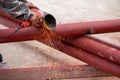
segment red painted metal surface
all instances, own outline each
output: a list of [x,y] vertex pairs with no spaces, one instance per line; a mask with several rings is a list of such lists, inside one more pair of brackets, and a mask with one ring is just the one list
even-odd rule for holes
[[[61,35],[66,38],[66,37],[71,38],[69,37],[84,36],[86,34],[93,34],[100,33],[115,32],[120,31],[120,19],[116,19],[118,20],[110,20],[100,21],[86,22],[73,23],[65,24],[61,24],[57,25],[57,26],[55,30],[55,32]],[[20,25],[16,24],[17,23],[16,20],[13,19],[6,15],[3,15],[3,13],[0,13],[1,14],[0,17],[0,23],[9,27],[17,27]],[[36,34],[36,31],[35,32]]]
[[[0,43],[9,42],[13,42],[20,41],[29,40],[30,39],[31,41],[31,38],[27,38],[28,36],[26,35],[30,35],[32,38],[34,35],[38,35],[38,33],[40,33],[39,29],[38,29],[35,27],[28,27],[30,28],[26,28],[22,29],[16,33],[15,32],[14,36],[10,37],[13,39],[8,38],[8,39],[4,41],[2,40],[0,40]],[[54,31],[54,32],[59,33],[58,29],[60,28],[59,27],[61,28],[60,30],[61,31],[60,34],[60,35],[64,36],[64,31],[68,31],[66,30],[70,31],[72,32],[68,33],[65,32],[67,36],[67,37],[71,37],[68,35],[72,35],[70,36],[75,37],[76,35],[79,36],[77,35],[81,36],[83,34],[84,36],[83,32],[84,34],[87,30],[86,29],[88,28],[83,29],[80,27],[79,26],[80,25],[78,24],[75,24],[75,26],[73,25],[67,24],[65,26],[64,24],[63,27],[62,27],[60,27],[62,25],[57,25],[57,29],[55,30]],[[6,30],[2,29],[0,31],[0,39],[1,39],[5,38],[13,32],[14,32],[15,28],[11,28],[9,29],[4,29]],[[120,27],[116,25],[115,27],[112,26],[111,28],[111,26],[106,28],[105,30],[106,30],[108,31],[104,31],[104,28],[103,26],[102,29],[99,29],[104,32],[119,31],[119,29]],[[74,31],[73,32],[74,28],[72,29],[70,28],[72,30],[69,30],[69,26],[70,27],[74,27],[77,29],[77,28],[78,27],[78,30],[79,32]],[[17,39],[19,35],[19,37],[20,37],[22,38]],[[17,24],[15,23],[12,25],[16,25]],[[64,30],[63,28],[64,26],[65,27],[67,28],[64,28]],[[118,23],[120,21],[115,22]],[[23,35],[25,37],[22,37]],[[23,39],[26,38],[28,39]],[[114,22],[116,21],[112,21]],[[16,27],[18,26],[14,26]],[[109,29],[110,27],[110,31]],[[63,29],[63,30],[63,33],[62,30]],[[97,31],[96,33],[98,33]]]
[[[120,20],[109,20],[107,21],[88,22],[76,23],[66,24],[58,25],[55,31],[56,32],[65,37],[71,37],[82,36],[87,33],[93,34],[96,33],[100,33],[109,32],[120,31]],[[115,64],[104,59],[94,55],[91,53],[86,52],[80,49],[76,48],[73,46],[69,45],[65,43],[62,43],[58,44],[59,49],[64,52],[65,52],[69,55],[81,60],[88,63],[89,64],[94,66],[104,71],[112,74],[116,76],[120,77],[120,65],[116,64]],[[0,30],[0,39],[1,43],[5,42],[9,42],[20,41],[30,40],[34,39],[33,36],[35,36],[39,34],[40,35],[39,27],[29,27],[31,28],[26,28],[22,29],[9,38],[7,38],[13,31],[14,33],[15,28],[3,30]]]
[[13,69],[1,69],[0,72],[0,80],[46,80],[51,79],[49,80],[53,79],[51,80],[56,79],[54,80],[59,79],[63,79],[78,78],[97,77],[112,76],[109,74],[107,74],[103,72],[102,71],[95,68],[91,66],[85,65],[75,65],[71,66],[56,66],[50,67],[34,68],[29,68]]
[[[57,33],[58,33],[66,38],[67,37],[71,37],[82,36],[86,34],[87,33],[98,33],[109,32],[116,31],[120,31],[120,20],[106,20],[108,21],[103,21],[87,22],[75,23],[67,24],[63,24],[57,25],[57,26],[56,30],[53,30]],[[1,43],[8,42],[22,41],[27,40],[31,40],[31,38],[27,38],[28,36],[26,35],[30,35],[29,37],[31,36],[32,38],[35,34],[36,36],[39,32],[40,31],[35,28],[35,27],[33,28],[29,28],[25,29],[24,27],[24,30],[22,29],[18,32],[14,34],[15,35],[11,37],[4,41],[3,40],[3,38],[5,38],[10,34],[13,32],[14,32],[15,29],[13,28],[5,30],[0,30],[0,39],[2,39],[2,40],[0,40]],[[8,15],[7,17],[5,13],[5,15],[1,13],[0,14],[2,14],[2,16],[0,16],[0,22],[5,25],[11,27],[17,27],[19,26],[15,20],[10,18]],[[20,37],[22,38],[18,38],[18,36]],[[20,36],[25,36],[23,37]],[[2,34],[3,33],[5,34]]]
[[77,48],[74,46],[70,44],[66,44],[66,41],[64,44],[60,42],[57,43],[56,41],[56,44],[60,50],[61,51],[66,53],[71,56],[83,61],[99,69],[104,71],[105,72],[113,74],[115,76],[120,77],[120,65],[112,63],[112,62],[107,61],[107,60],[94,55],[92,54],[94,53],[90,53]]
[[8,27],[12,28],[13,27],[18,27],[19,25],[13,21],[9,19],[2,16],[0,16],[0,24],[1,24]]
[[[23,41],[34,40],[34,36],[38,36],[41,37],[38,35],[41,35],[40,29],[42,28],[38,26],[36,27],[32,27],[20,29],[19,31],[15,33],[11,36],[8,36],[16,30],[16,28],[5,29],[1,29],[0,32],[0,43],[12,42]],[[4,34],[3,35],[3,33],[4,33]]]
[[120,19],[116,19],[118,20],[108,20],[100,21],[86,22],[73,23],[67,24],[61,24],[56,27],[56,32],[66,38],[67,36],[68,38],[73,37],[82,36],[86,34],[93,34],[102,33],[115,32],[120,31]]
[[18,27],[19,25],[17,20],[8,15],[6,15],[6,13],[1,10],[0,11],[0,24],[5,25],[5,26],[13,28],[14,27]]
[[75,39],[71,41],[72,44],[84,50],[97,55],[102,57],[106,59],[119,64],[120,66],[120,47],[119,49],[114,47],[115,46],[112,47],[111,45],[111,47],[102,43],[103,42],[99,42],[96,40],[90,39],[87,37],[83,37],[81,38]]

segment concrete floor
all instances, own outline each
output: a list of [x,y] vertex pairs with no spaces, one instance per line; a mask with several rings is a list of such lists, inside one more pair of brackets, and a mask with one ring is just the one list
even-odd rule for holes
[[[55,0],[28,0],[30,1],[39,7],[40,9],[52,14],[56,17],[57,23],[57,24],[64,23],[87,21],[108,20],[111,19],[119,19],[120,17],[120,0],[68,0],[70,1],[64,0],[59,0],[61,1]],[[24,41],[26,42],[22,42],[10,43],[0,44],[0,54],[1,52],[4,58],[4,61],[6,61],[10,67],[11,68],[17,68],[34,67],[41,67],[50,66],[69,65],[77,65],[86,64],[74,58],[56,50],[45,45],[39,42],[35,41]],[[120,36],[120,32],[116,33],[104,34],[96,35],[92,35],[102,40],[106,41],[115,45],[120,46]],[[114,35],[118,35],[116,36],[119,37],[119,39],[114,38]],[[117,80],[116,76],[112,79]],[[95,79],[98,80],[104,80],[102,79]],[[89,79],[84,79],[87,80]],[[108,80],[110,79],[105,79]],[[92,80],[91,78],[90,80]]]

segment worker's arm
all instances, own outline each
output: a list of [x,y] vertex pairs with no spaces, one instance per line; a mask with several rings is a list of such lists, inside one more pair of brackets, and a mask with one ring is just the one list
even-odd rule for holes
[[19,19],[25,20],[29,20],[32,16],[33,14],[25,4],[25,3],[22,2],[17,0],[0,0],[0,7],[6,12],[12,16]]
[[29,2],[26,0],[17,0],[25,3]]
[[0,8],[4,10],[4,11],[13,17],[21,20],[26,20],[31,22],[33,24],[31,25],[35,25],[39,22],[39,18],[38,15],[34,12],[33,12],[28,8],[32,6],[34,7],[34,4],[33,6],[31,2],[30,4],[25,0],[0,0]]

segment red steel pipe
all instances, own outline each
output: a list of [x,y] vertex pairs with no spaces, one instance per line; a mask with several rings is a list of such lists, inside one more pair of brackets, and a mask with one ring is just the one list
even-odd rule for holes
[[4,17],[0,15],[0,24],[4,25],[5,26],[11,28],[20,26],[17,24],[19,23],[17,23],[10,19]]
[[[65,24],[61,24],[57,25],[56,30],[55,28],[55,32],[61,35],[66,38],[67,36],[68,38],[73,37],[82,36],[86,34],[93,34],[100,33],[115,32],[120,31],[120,19],[115,19],[117,20],[107,20],[101,21],[85,22],[73,23]],[[18,27],[19,25],[17,23],[18,21],[5,14],[4,12],[0,10],[0,23],[9,27]]]
[[[102,59],[91,54],[89,54],[81,50],[74,48],[72,47],[74,46],[68,46],[66,45],[62,46],[62,44],[58,45],[65,48],[62,48],[62,51],[64,51],[68,53],[70,55],[74,57],[82,60],[94,66],[95,66],[100,69],[107,72],[117,76],[120,77],[120,66],[116,64],[114,64],[105,60]],[[35,27],[29,27],[31,28],[22,29],[11,37],[10,38],[12,39],[7,39],[6,42],[13,41],[30,40],[31,39],[31,35],[32,36],[40,33],[37,32],[40,32],[39,29],[38,29]],[[1,30],[0,33],[1,33],[0,35],[0,39],[3,39],[0,41],[4,41],[2,40],[4,39],[11,33],[16,29],[14,28],[7,30]],[[2,34],[3,32],[4,34],[4,35]],[[29,39],[28,37],[29,35]],[[101,64],[103,65],[100,65]]]
[[11,36],[9,35],[12,33],[17,29],[15,28],[5,29],[1,29],[0,32],[0,43],[12,42],[23,41],[31,40],[35,40],[34,37],[35,36],[39,36],[40,38],[39,34],[40,36],[42,32],[40,32],[40,29],[42,28],[38,27],[31,27],[27,28],[21,29],[19,31],[15,33]]
[[71,56],[83,61],[95,67],[96,67],[101,70],[105,72],[113,74],[115,76],[120,77],[120,65],[116,64],[115,64],[104,59],[94,55],[93,54],[82,50],[75,47],[75,46],[68,44],[59,42],[55,44],[58,46],[59,50],[66,53]]
[[86,51],[94,54],[102,57],[111,61],[119,64],[120,66],[120,48],[116,48],[113,46],[105,45],[107,44],[98,41],[94,39],[94,41],[91,37],[90,39],[87,37],[80,37],[82,38],[75,39],[71,41],[72,44]]
[[[95,22],[89,22],[79,23],[75,24],[77,23],[69,24],[65,24],[57,25],[57,27],[54,31],[57,33],[61,33],[59,34],[62,35],[64,37],[74,37],[79,35],[79,36],[83,35],[91,29],[94,29],[91,31],[95,30],[94,33],[110,32],[115,31],[120,31],[120,27],[118,23],[119,21],[120,23],[120,20],[113,20],[111,21],[107,21],[103,22],[105,21],[99,22],[100,21],[93,23]],[[30,39],[31,41],[31,38],[27,38],[27,35],[33,36],[38,34],[39,33],[40,33],[39,29],[38,29],[34,27],[28,27],[30,28],[26,28],[22,29],[16,33],[14,35],[11,40],[9,37],[8,40],[5,41],[1,40],[0,41],[0,43],[9,42],[19,41],[28,40]],[[10,28],[12,29],[4,29],[6,30],[2,29],[0,31],[0,39],[7,37],[9,35],[13,32],[14,32],[15,28]],[[92,28],[88,27],[88,25],[89,23],[91,27],[93,25],[94,28]],[[102,23],[106,24],[107,27],[106,28],[104,24],[102,27]],[[14,39],[19,37],[18,36],[20,37],[20,36],[22,37],[18,39]],[[111,27],[109,24],[109,23],[112,25]],[[80,27],[83,25],[84,25],[84,27]],[[18,26],[14,26],[17,27],[18,27]],[[16,25],[16,23],[14,24]],[[94,25],[95,23],[95,27]],[[99,25],[100,23],[100,27]],[[114,24],[114,28],[113,26]],[[107,26],[108,25],[110,26]],[[27,39],[24,39],[25,38]]]
[[[117,20],[108,20],[100,21],[86,22],[73,23],[65,24],[61,24],[57,25],[56,30],[55,28],[55,32],[61,35],[66,38],[66,37],[70,38],[71,37],[82,36],[86,34],[93,34],[100,33],[115,32],[120,31],[120,19],[115,19]],[[6,15],[4,15],[2,14],[4,12],[0,11],[1,12],[3,12],[1,13],[0,14],[1,14],[0,17],[0,23],[9,27],[17,27],[20,25],[18,25],[16,20],[13,19]]]
[[0,11],[0,24],[4,25],[8,27],[13,27],[11,28],[16,27],[20,26],[19,25],[17,20],[12,17],[8,15],[4,12],[1,10]]
[[[103,21],[87,22],[75,23],[67,24],[63,24],[57,25],[57,27],[54,31],[65,37],[74,37],[83,35],[87,33],[87,32],[94,33],[110,32],[115,31],[120,31],[120,20],[109,20],[107,21]],[[0,41],[1,43],[6,42],[22,41],[27,40],[31,40],[31,38],[27,38],[26,34],[27,35],[29,35],[33,36],[38,34],[39,32],[40,31],[35,28],[29,28],[25,29],[24,27],[24,31],[22,28],[19,32],[18,31],[19,35],[15,33],[15,35],[11,38],[13,39],[7,38],[9,39],[5,41],[1,40]],[[4,15],[0,16],[0,22],[1,22],[8,26],[13,27],[17,27],[19,26],[16,21],[10,18],[5,15],[3,16]],[[14,28],[10,28],[12,29],[0,30],[0,39],[7,37],[7,36],[13,32],[14,32],[15,29]],[[19,37],[18,37],[23,36],[24,35],[26,37],[22,37],[18,39],[14,39]],[[5,34],[2,34],[3,33]],[[27,39],[24,39],[25,38]]]
[[117,20],[108,20],[100,21],[86,22],[73,23],[67,24],[61,24],[57,26],[55,31],[59,34],[66,38],[67,37],[69,38],[72,37],[70,38],[75,37],[82,36],[86,34],[90,34],[105,33],[112,32],[116,32],[120,31],[120,19],[115,19]]

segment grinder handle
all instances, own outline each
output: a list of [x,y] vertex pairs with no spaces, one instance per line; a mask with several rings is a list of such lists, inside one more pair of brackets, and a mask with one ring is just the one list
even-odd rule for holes
[[[21,21],[20,23],[20,27],[21,26],[24,28],[31,26],[32,23],[29,21]],[[39,9],[36,9],[32,8],[31,10],[35,12],[35,14],[36,12],[40,19],[44,18],[43,17],[42,14],[37,10]]]
[[22,21],[20,25],[21,26],[24,28],[31,26],[31,22],[29,21]]

